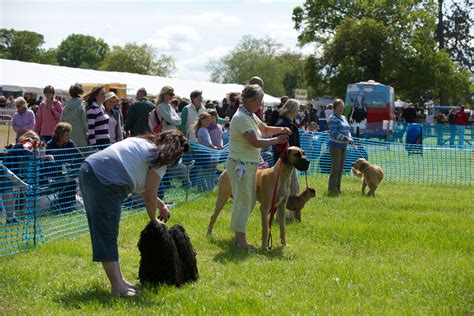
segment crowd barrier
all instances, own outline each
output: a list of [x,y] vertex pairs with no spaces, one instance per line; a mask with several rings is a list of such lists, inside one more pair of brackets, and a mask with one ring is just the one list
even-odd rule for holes
[[[0,256],[14,253],[67,236],[84,234],[89,231],[77,178],[79,168],[85,158],[98,149],[91,147],[50,151],[23,150],[6,152],[2,157],[3,165],[12,170],[30,186],[26,187],[13,186],[10,181],[4,180],[0,183],[0,197],[3,205],[0,220]],[[426,184],[474,185],[474,177],[472,169],[474,147],[467,145],[459,147],[384,142],[361,138],[354,138],[354,144],[348,146],[344,172],[349,175],[352,162],[362,157],[381,166],[385,171],[384,181],[391,182]],[[192,142],[190,152],[184,156],[179,163],[169,166],[157,194],[169,205],[196,199],[204,192],[214,188],[220,173],[224,170],[228,152],[228,144],[221,150],[214,150]],[[300,131],[301,146],[311,161],[308,173],[326,176],[330,171],[330,156],[327,146],[328,132],[319,133]],[[123,202],[122,217],[128,217],[145,207],[142,196],[137,194],[128,196]],[[262,149],[262,167],[271,166],[274,160],[271,148]],[[15,218],[11,217],[14,211]]]
[[467,145],[474,145],[474,125],[435,124],[417,123],[410,123],[392,121],[383,123],[383,122],[363,124],[352,124],[352,134],[357,137],[372,139],[381,139],[397,143],[406,143],[407,131],[414,126],[420,126],[422,133],[420,143],[432,145],[456,147]]

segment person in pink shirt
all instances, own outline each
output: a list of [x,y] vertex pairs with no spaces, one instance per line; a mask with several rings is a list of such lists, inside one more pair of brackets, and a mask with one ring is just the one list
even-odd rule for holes
[[62,111],[62,107],[61,102],[54,98],[55,93],[54,86],[49,85],[44,88],[43,92],[45,96],[45,100],[40,103],[37,113],[35,127],[34,131],[39,134],[41,138],[44,142],[48,142],[52,137],[56,125],[60,120]]

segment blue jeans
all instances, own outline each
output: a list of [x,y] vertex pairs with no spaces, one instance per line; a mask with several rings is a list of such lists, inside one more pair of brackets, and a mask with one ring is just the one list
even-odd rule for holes
[[79,173],[79,182],[87,217],[91,236],[93,261],[107,262],[118,261],[118,247],[117,243],[121,213],[122,200],[128,196],[130,190],[127,186],[110,184],[103,184],[96,176],[91,166],[85,161],[81,167]]

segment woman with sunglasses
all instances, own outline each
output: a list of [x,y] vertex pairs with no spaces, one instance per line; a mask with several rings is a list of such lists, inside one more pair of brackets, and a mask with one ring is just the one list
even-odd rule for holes
[[174,89],[170,86],[164,86],[161,90],[157,101],[156,112],[156,116],[153,118],[161,121],[161,131],[172,130],[177,130],[179,125],[181,124],[181,117],[176,111],[173,106],[170,105],[170,102],[174,96]]

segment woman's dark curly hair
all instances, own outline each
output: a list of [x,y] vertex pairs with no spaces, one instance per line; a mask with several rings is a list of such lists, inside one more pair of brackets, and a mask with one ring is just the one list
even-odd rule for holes
[[150,167],[154,168],[166,165],[171,164],[177,163],[181,157],[183,153],[187,153],[189,150],[189,146],[187,138],[178,130],[170,130],[155,134],[147,134],[140,137],[145,139],[157,147],[152,150],[156,153],[156,157],[150,161]]

